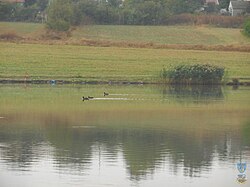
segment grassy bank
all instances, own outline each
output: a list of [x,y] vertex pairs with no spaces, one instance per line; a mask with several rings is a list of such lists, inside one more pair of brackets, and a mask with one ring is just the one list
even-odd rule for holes
[[250,40],[241,34],[241,30],[239,29],[218,28],[206,26],[105,26],[96,25],[92,26],[89,26],[77,28],[73,33],[73,37],[80,38],[95,39],[104,40],[119,41],[142,42],[150,42],[160,44],[177,44],[200,45],[219,45],[242,44],[250,44]]
[[[87,26],[78,27],[74,29],[71,33],[71,37],[66,39],[69,41],[89,40],[100,41],[118,42],[143,43],[175,45],[204,45],[202,46],[211,45],[250,45],[250,39],[241,34],[241,29],[223,28],[217,28],[209,26],[126,26],[98,25],[85,25]],[[27,23],[16,23],[0,22],[0,35],[8,32],[15,33],[20,36],[25,38],[34,39],[41,39],[44,35],[45,31],[45,27],[41,24]]]
[[108,47],[109,48],[99,47],[75,46],[69,45],[50,45],[28,44],[20,44],[0,42],[0,79],[25,79],[29,80],[34,79],[58,79],[74,81],[128,81],[159,82],[160,72],[164,66],[167,68],[171,65],[182,64],[190,64],[197,63],[204,64],[208,63],[225,67],[229,78],[237,77],[240,78],[249,78],[250,66],[250,53],[237,52],[205,51],[183,50],[159,49],[122,48]]
[[241,34],[241,29],[235,29],[217,28],[206,26],[116,26],[91,25],[75,28],[68,37],[65,35],[60,39],[54,40],[47,35],[44,25],[31,23],[14,23],[0,22],[0,36],[7,33],[10,38],[14,35],[19,36],[13,41],[2,39],[0,43],[0,79],[31,80],[49,80],[54,79],[68,81],[84,81],[89,82],[93,81],[136,82],[146,82],[151,83],[160,81],[160,71],[173,65],[184,64],[208,64],[217,65],[225,67],[227,78],[238,78],[249,79],[250,65],[250,53],[237,52],[240,51],[250,52],[250,39]]

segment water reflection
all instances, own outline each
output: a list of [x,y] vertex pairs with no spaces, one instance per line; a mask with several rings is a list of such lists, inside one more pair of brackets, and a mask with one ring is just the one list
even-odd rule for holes
[[171,85],[173,86],[165,87],[162,92],[164,96],[174,98],[177,100],[185,101],[186,102],[190,101],[199,102],[210,102],[216,100],[222,100],[224,99],[224,95],[222,89],[223,88],[219,85],[210,86],[204,85],[191,85],[187,86],[177,85]]
[[[38,168],[33,169],[41,163],[47,163],[47,173],[51,174],[58,173],[63,173],[67,176],[75,175],[79,176],[77,184],[84,184],[79,178],[84,177],[90,180],[93,175],[105,176],[112,168],[116,168],[117,174],[120,178],[124,177],[123,170],[130,181],[150,181],[162,171],[168,175],[179,176],[191,178],[201,178],[221,168],[217,165],[223,165],[225,171],[237,163],[240,158],[249,161],[250,145],[250,126],[248,114],[249,110],[246,99],[248,94],[247,89],[236,104],[219,102],[214,105],[194,105],[184,108],[182,104],[175,104],[176,98],[183,100],[197,100],[201,103],[209,101],[220,100],[224,98],[222,88],[163,88],[164,97],[171,98],[174,104],[164,103],[139,102],[135,105],[129,101],[119,101],[109,103],[100,101],[83,103],[77,100],[70,104],[69,99],[73,93],[62,89],[58,96],[60,90],[51,90],[52,94],[44,96],[40,95],[41,88],[33,90],[30,97],[25,94],[13,102],[8,95],[14,90],[10,90],[0,101],[6,105],[0,108],[0,113],[5,116],[0,122],[0,172],[15,171],[41,172]],[[152,89],[147,88],[143,97],[147,98],[152,93]],[[80,95],[88,89],[78,89],[74,96]],[[112,181],[112,176],[108,176],[105,182]],[[118,90],[117,93],[128,92],[127,90]],[[40,107],[35,106],[42,100]],[[141,94],[140,90],[131,90]],[[157,93],[158,89],[154,89],[153,94]],[[23,107],[19,107],[19,103],[23,103]],[[162,94],[157,96],[161,100]]]
[[245,123],[242,129],[243,139],[243,145],[245,146],[249,146],[250,148],[250,121],[249,121]]
[[17,131],[6,127],[1,127],[0,130],[0,147],[2,159],[14,170],[18,169],[25,170],[23,171],[28,170],[31,165],[39,159],[40,155],[39,149],[38,148],[40,143],[44,141],[44,137],[35,129],[29,130],[26,129],[18,130]]
[[[229,161],[234,162],[234,158],[239,156],[241,144],[240,137],[231,135],[230,133],[225,132],[224,136],[220,133],[209,134],[203,137],[193,137],[192,134],[187,134],[184,132],[164,131],[152,129],[107,129],[103,128],[81,129],[72,128],[69,126],[64,126],[60,124],[47,124],[41,129],[30,129],[28,133],[17,127],[16,133],[3,128],[0,129],[1,154],[1,158],[14,169],[28,170],[34,162],[40,158],[41,152],[39,145],[45,142],[49,142],[49,145],[53,147],[53,157],[55,166],[59,170],[66,170],[70,169],[82,172],[89,169],[95,152],[101,152],[102,155],[111,162],[115,162],[118,158],[119,152],[122,152],[126,165],[127,170],[132,180],[139,180],[150,174],[154,174],[156,168],[163,167],[166,160],[169,162],[170,172],[178,174],[179,170],[184,169],[184,175],[191,177],[198,176],[204,171],[208,172],[211,168],[213,159],[216,152],[223,161]],[[249,137],[249,132],[244,130],[245,137]]]

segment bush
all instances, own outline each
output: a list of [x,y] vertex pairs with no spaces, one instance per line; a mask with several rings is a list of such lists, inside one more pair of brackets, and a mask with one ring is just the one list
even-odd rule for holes
[[196,64],[194,65],[178,65],[168,70],[164,68],[162,72],[162,78],[167,79],[170,83],[175,84],[220,84],[222,80],[224,73],[224,69],[225,68],[207,64]]
[[246,36],[250,37],[250,19],[247,19],[244,24],[243,30],[244,29],[243,31]]
[[46,22],[48,28],[53,30],[60,31],[67,31],[70,29],[72,16],[73,16],[73,11],[71,3],[69,0],[53,0],[49,7],[48,12],[48,19],[47,24]]

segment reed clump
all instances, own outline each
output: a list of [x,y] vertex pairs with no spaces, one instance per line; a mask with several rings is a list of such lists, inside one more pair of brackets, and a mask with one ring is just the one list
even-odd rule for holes
[[225,70],[224,67],[214,66],[216,65],[204,64],[198,64],[188,65],[184,64],[186,65],[178,65],[173,67],[169,69],[163,68],[162,73],[162,78],[167,81],[171,84],[186,84],[184,85],[191,84],[198,84],[207,85],[220,84],[222,83],[222,79],[224,75]]

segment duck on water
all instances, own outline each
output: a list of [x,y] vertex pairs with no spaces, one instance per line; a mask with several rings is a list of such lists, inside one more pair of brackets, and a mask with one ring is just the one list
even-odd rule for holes
[[[95,98],[91,96],[86,97],[82,96],[82,101],[93,99]],[[104,96],[108,96],[110,94],[106,92],[103,93]]]
[[82,100],[82,101],[89,100],[89,98],[88,97],[84,97],[83,95]]
[[93,99],[95,98],[91,96],[85,97],[83,95],[82,100],[83,101]]

